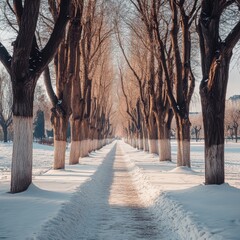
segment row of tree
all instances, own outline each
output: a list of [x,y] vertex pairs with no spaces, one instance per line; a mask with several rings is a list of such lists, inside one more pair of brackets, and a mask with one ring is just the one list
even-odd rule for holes
[[[158,153],[160,161],[171,160],[170,130],[173,114],[176,122],[176,131],[178,147],[177,166],[191,166],[190,159],[190,145],[191,123],[189,114],[190,104],[193,95],[197,70],[195,65],[198,49],[200,49],[202,77],[200,88],[205,146],[205,163],[206,169],[205,184],[220,184],[224,182],[224,128],[226,91],[227,87],[229,68],[233,50],[240,38],[239,1],[217,0],[204,0],[200,1],[176,0],[163,1],[155,0],[128,0],[131,5],[131,10],[127,18],[120,13],[116,22],[116,33],[119,45],[125,61],[125,67],[119,67],[122,90],[122,97],[125,101],[125,108],[129,118],[125,126],[125,131],[129,142],[135,145],[138,138],[137,146],[141,149],[147,150],[151,153]],[[124,40],[120,32],[129,31],[129,38]],[[118,25],[121,20],[125,28]]]
[[[0,60],[9,74],[11,79],[13,104],[12,108],[14,133],[11,178],[11,193],[25,191],[32,182],[32,152],[33,130],[33,110],[34,94],[37,82],[43,72],[44,82],[52,105],[51,114],[51,120],[54,131],[54,169],[64,168],[68,121],[71,125],[71,146],[69,164],[78,163],[80,156],[85,156],[90,150],[98,148],[104,144],[107,137],[111,136],[113,131],[110,121],[112,109],[109,101],[113,71],[111,65],[111,53],[109,49],[112,29],[108,19],[109,7],[105,1],[99,0],[54,1],[26,0],[24,1],[13,1],[12,6],[7,0],[4,6],[6,20],[15,31],[16,38],[13,44],[13,51],[7,49],[7,45],[0,44]],[[53,89],[52,83],[55,79],[56,93]]]
[[[98,143],[113,133],[112,117],[114,97],[110,93],[114,87],[114,67],[117,62],[112,60],[113,52],[112,32],[114,32],[125,62],[117,63],[126,110],[129,120],[125,129],[129,139],[139,139],[139,147],[154,153],[159,152],[160,161],[171,160],[170,130],[173,116],[175,116],[178,145],[177,166],[190,166],[190,125],[189,108],[195,85],[196,70],[194,71],[195,56],[200,45],[202,77],[200,88],[202,107],[205,142],[206,184],[220,184],[224,182],[224,124],[225,102],[229,68],[232,52],[240,37],[239,0],[168,0],[126,0],[124,5],[117,5],[114,1],[94,0],[45,0],[25,1],[13,0],[12,4],[8,1],[2,3],[4,19],[15,32],[16,37],[12,44],[13,50],[7,45],[0,41],[0,60],[11,77],[13,104],[12,108],[14,133],[11,181],[11,193],[24,191],[32,181],[32,163],[33,113],[34,93],[39,77],[43,72],[44,82],[52,105],[51,120],[54,131],[54,169],[64,168],[67,130],[69,120],[71,125],[71,141],[70,164],[78,163],[79,157],[86,155],[89,150],[98,147]],[[111,18],[113,10],[117,11],[112,27]],[[56,86],[56,93],[53,89],[52,81]],[[89,146],[89,138],[93,144]]]
[[[33,136],[37,142],[38,141],[44,144],[53,144],[53,132],[52,127],[50,123],[50,104],[46,100],[46,98],[40,87],[35,90],[35,98],[33,120]],[[5,95],[9,91],[5,91],[10,87],[6,87],[6,83],[4,77],[2,79],[0,74],[0,89],[4,89],[1,94],[0,106],[0,122],[1,126],[0,133],[0,140],[6,142],[13,140],[12,118],[11,109],[11,97]],[[226,104],[225,119],[225,139],[229,139],[233,141],[238,142],[240,135],[240,128],[239,130],[240,122],[240,101],[232,101],[228,100]],[[190,112],[190,123],[191,121],[190,135],[191,139],[193,139],[197,142],[204,139],[202,116],[202,112]],[[173,118],[171,126],[170,134],[170,138],[176,139],[176,123]],[[70,139],[70,126],[68,126],[67,139]],[[127,128],[125,128],[126,133],[128,133]],[[133,144],[134,145],[138,144],[135,141]],[[127,123],[126,119],[124,123]]]

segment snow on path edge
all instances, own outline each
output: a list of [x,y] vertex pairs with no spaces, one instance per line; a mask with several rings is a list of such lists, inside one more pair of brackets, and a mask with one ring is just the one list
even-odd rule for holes
[[[197,240],[206,239],[215,239],[216,235],[211,234],[208,228],[199,223],[195,222],[193,214],[191,212],[187,212],[181,205],[179,202],[173,200],[169,197],[167,192],[160,192],[157,187],[152,184],[144,173],[144,170],[137,166],[134,161],[124,148],[124,143],[120,145],[126,157],[131,164],[130,166],[133,179],[140,198],[146,206],[148,206],[155,215],[164,230],[169,232],[169,233],[173,232],[173,236],[169,235],[169,239],[184,239],[182,240],[191,239],[199,239]],[[218,235],[218,240],[222,239]]]

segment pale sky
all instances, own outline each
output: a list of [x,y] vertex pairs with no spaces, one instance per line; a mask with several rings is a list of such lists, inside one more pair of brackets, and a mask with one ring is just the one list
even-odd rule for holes
[[234,69],[230,69],[229,78],[227,93],[227,99],[232,96],[235,95],[240,95],[240,68],[235,67]]

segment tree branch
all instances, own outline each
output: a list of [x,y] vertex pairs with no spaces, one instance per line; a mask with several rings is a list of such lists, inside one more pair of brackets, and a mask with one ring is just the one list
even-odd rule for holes
[[226,38],[225,41],[226,49],[226,53],[229,54],[230,54],[237,43],[240,39],[240,21],[239,21],[232,30]]
[[21,19],[23,12],[22,0],[14,0],[13,3],[13,9],[10,7],[10,4],[8,4],[11,10],[15,10],[14,11],[14,12],[16,16],[19,27],[20,25]]
[[0,60],[6,69],[9,74],[10,74],[11,70],[11,60],[12,58],[3,44],[0,41]]
[[129,109],[129,103],[127,95],[124,88],[123,77],[122,71],[121,70],[119,66],[120,76],[120,78],[122,90],[124,96],[127,109],[126,113],[127,111],[127,113],[130,117],[134,124],[135,124],[135,125],[137,129],[138,125],[135,118],[134,117],[130,112]]
[[69,15],[69,10],[72,0],[67,1],[65,0],[61,0],[60,7],[60,12],[52,33],[46,45],[42,51],[42,63],[38,68],[37,70],[40,74],[43,70],[47,66],[54,56],[57,49],[64,36],[65,31],[65,27],[68,21]]

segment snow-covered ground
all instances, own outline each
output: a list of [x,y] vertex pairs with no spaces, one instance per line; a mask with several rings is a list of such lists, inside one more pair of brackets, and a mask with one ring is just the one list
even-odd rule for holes
[[[69,166],[67,162],[65,170],[52,170],[53,156],[53,147],[34,144],[33,183],[26,192],[12,195],[8,193],[10,180],[11,151],[12,145],[0,143],[0,239],[42,239],[46,240],[51,239],[59,240],[64,239],[183,239],[240,239],[240,143],[227,143],[225,156],[226,184],[219,186],[207,186],[203,185],[204,177],[203,143],[192,143],[191,150],[191,157],[192,169],[176,168],[176,143],[172,141],[173,157],[173,162],[159,162],[157,156],[139,151],[121,141],[116,141],[80,160],[80,165]],[[68,149],[66,159],[70,154]]]

